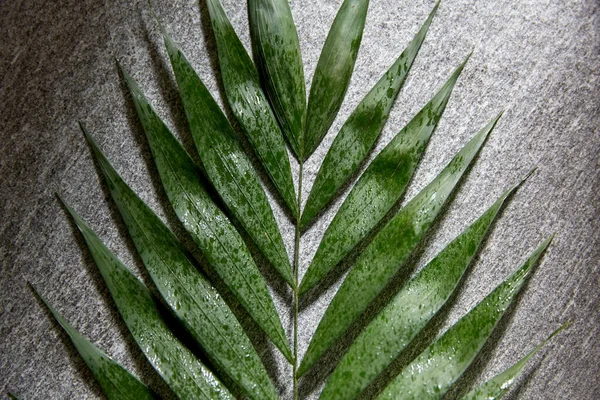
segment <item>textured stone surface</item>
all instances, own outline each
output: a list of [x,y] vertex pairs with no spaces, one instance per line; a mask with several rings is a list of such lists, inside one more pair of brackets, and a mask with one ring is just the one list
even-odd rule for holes
[[[443,2],[378,144],[376,152],[418,111],[470,51],[474,51],[404,199],[409,199],[432,178],[477,129],[503,109],[507,112],[428,240],[416,265],[422,265],[482,212],[506,188],[535,166],[539,169],[511,200],[473,267],[454,306],[445,315],[438,329],[444,330],[511,271],[546,235],[558,235],[520,300],[476,365],[482,373],[468,373],[467,383],[484,380],[513,362],[564,321],[573,321],[572,328],[552,341],[527,369],[527,374],[510,396],[527,399],[597,398],[600,349],[599,251],[600,152],[600,16],[596,0],[498,1],[459,0]],[[163,195],[142,132],[115,68],[115,56],[125,65],[189,149],[191,142],[161,42],[145,1],[63,0],[59,2],[27,0],[1,2],[0,82],[0,247],[0,392],[10,390],[24,399],[102,398],[101,392],[66,338],[32,296],[25,282],[31,282],[78,328],[165,397],[172,397],[129,338],[88,253],[53,193],[58,192],[82,214],[121,258],[146,280],[117,211],[97,173],[76,122],[82,119],[131,186],[178,232],[182,233]],[[435,2],[429,1],[372,0],[354,77],[337,120],[314,156],[307,162],[303,195],[305,199],[320,162],[342,122],[410,40]],[[214,44],[208,30],[204,3],[187,0],[168,5],[155,3],[162,20],[212,91],[222,101],[222,91],[217,83]],[[341,0],[292,0],[309,85],[323,41]],[[338,286],[337,282],[301,310],[299,352],[303,354],[323,312]],[[284,398],[289,398],[291,368],[258,334],[257,341]],[[341,196],[304,236],[301,249],[301,273],[305,271],[323,232],[341,203]],[[245,3],[229,0],[224,5],[244,42],[249,44]],[[290,295],[275,283],[273,292],[286,328],[292,334],[289,313]],[[294,229],[277,204],[273,206],[291,255]],[[308,398],[317,398],[323,379],[315,375],[304,382],[300,391]]]

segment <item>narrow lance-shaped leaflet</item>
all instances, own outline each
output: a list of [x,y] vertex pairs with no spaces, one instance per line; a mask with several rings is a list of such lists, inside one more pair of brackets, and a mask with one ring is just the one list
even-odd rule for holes
[[[262,90],[258,73],[252,61],[232,26],[219,0],[207,0],[206,3],[209,11],[217,47],[220,68],[227,99],[235,117],[239,122],[258,158],[284,201],[295,217],[299,219],[299,212],[292,177],[290,164],[283,136],[276,119]],[[202,96],[201,101],[212,101]]]
[[185,228],[199,247],[207,260],[249,314],[266,333],[287,358],[291,360],[291,352],[278,316],[263,279],[243,239],[227,217],[212,200],[201,183],[200,172],[190,157],[149,104],[135,82],[127,72],[122,70],[133,99],[137,112],[147,137],[164,189],[175,212]]
[[439,91],[372,161],[346,198],[329,226],[301,283],[300,293],[304,294],[313,287],[355,247],[379,222],[400,198],[412,176],[428,142],[444,111],[453,89],[469,57],[458,67]]
[[248,0],[250,30],[253,41],[254,56],[263,87],[281,127],[294,153],[300,160],[299,151],[303,144],[304,115],[306,108],[306,91],[303,68],[298,36],[289,5],[287,0]]
[[302,213],[301,224],[302,228],[306,227],[319,212],[333,199],[335,195],[348,179],[354,173],[373,147],[387,120],[391,109],[424,40],[434,15],[439,5],[439,1],[419,31],[411,42],[394,63],[365,97],[344,124],[334,140],[319,170],[307,201]]
[[93,258],[130,333],[150,363],[179,398],[186,399],[204,399],[208,400],[225,399],[234,399],[228,390],[173,334],[162,318],[161,314],[149,290],[130,271],[101,241],[89,227],[70,207],[65,205],[82,234]]
[[492,206],[461,234],[448,245],[398,292],[357,338],[350,347],[329,379],[321,395],[320,400],[337,399],[354,399],[388,366],[417,335],[441,308],[456,289],[488,231],[508,196],[516,190],[518,184],[504,193]]
[[302,150],[302,159],[308,158],[314,151],[320,143],[332,124],[341,106],[348,88],[361,42],[368,8],[370,0],[345,0],[341,6],[333,22],[322,50],[312,81],[307,108],[305,125],[304,146]]
[[149,389],[128,371],[112,359],[96,346],[91,341],[76,330],[61,314],[57,312],[39,292],[32,285],[32,288],[52,314],[56,320],[69,337],[78,352],[92,373],[107,397],[112,400],[135,400],[154,399],[154,397]]
[[[277,399],[277,394],[256,351],[237,320],[225,302],[204,276],[197,269],[188,257],[183,247],[174,235],[160,219],[133,191],[121,178],[90,136],[86,134],[114,200],[117,205],[133,241],[144,264],[161,295],[174,313],[201,346],[211,360],[215,364],[240,386],[245,395],[252,399]],[[267,303],[264,312],[272,315],[276,311],[270,309],[271,302],[265,287],[262,299],[257,299],[258,306]],[[256,272],[254,280],[262,282],[262,277]],[[243,277],[252,283],[252,277]],[[256,282],[254,286],[261,288]]]
[[461,398],[461,400],[496,400],[502,398],[511,388],[514,383],[521,375],[530,359],[550,340],[568,326],[570,323],[565,323],[554,332],[546,339],[513,365],[504,371],[481,385]]
[[388,222],[380,231],[359,257],[330,304],[319,324],[300,367],[299,375],[304,374],[323,354],[335,341],[339,339],[355,320],[366,310],[368,306],[386,286],[403,265],[434,221],[461,177],[473,160],[498,120],[498,116],[479,132],[453,159],[439,175]]
[[530,256],[527,261],[467,314],[458,321],[433,343],[428,347],[391,382],[377,398],[378,400],[389,399],[413,399],[418,400],[442,398],[452,385],[470,365],[492,333],[501,318],[512,303],[536,264],[541,255],[553,239],[549,238],[542,243]]
[[294,284],[289,260],[270,205],[255,171],[225,116],[185,57],[168,35],[164,34],[165,43],[169,55],[193,138],[207,175],[232,214],[236,217],[264,255],[278,272],[290,285]]

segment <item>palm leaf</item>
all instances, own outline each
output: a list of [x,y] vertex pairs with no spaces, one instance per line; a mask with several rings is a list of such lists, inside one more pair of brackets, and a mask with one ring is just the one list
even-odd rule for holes
[[379,395],[377,399],[438,399],[442,397],[453,383],[459,378],[475,358],[514,299],[519,292],[541,255],[551,242],[552,238],[548,238],[530,256],[527,261],[467,314],[463,317],[438,339],[426,349]]
[[143,283],[139,281],[103,243],[90,228],[66,203],[65,206],[77,225],[122,317],[137,344],[154,368],[170,387],[180,398],[215,399],[234,399],[229,391],[208,368],[203,365],[173,334],[164,321],[152,295]]
[[207,5],[209,10],[217,46],[220,67],[226,94],[232,110],[243,129],[251,145],[270,178],[285,202],[297,219],[299,215],[288,156],[286,151],[284,139],[275,117],[261,88],[259,76],[255,67],[229,21],[225,12],[219,0],[207,0]]
[[360,256],[328,307],[311,341],[298,372],[299,376],[304,374],[365,310],[375,297],[380,293],[402,266],[441,210],[462,175],[474,159],[488,135],[493,129],[499,117],[497,117],[487,125],[461,150],[438,176],[383,227]]
[[[248,0],[248,10],[256,67],[245,50],[219,0],[206,0],[227,100],[262,167],[294,217],[295,226],[293,270],[268,199],[255,170],[227,118],[185,56],[160,26],[191,132],[209,183],[126,71],[122,71],[150,147],[163,187],[176,214],[209,264],[248,313],[292,365],[293,399],[299,399],[299,380],[367,309],[401,269],[437,218],[498,121],[499,115],[474,136],[430,184],[398,211],[390,212],[398,203],[442,115],[466,61],[457,68],[442,88],[369,164],[334,217],[300,286],[299,282],[301,234],[363,164],[381,132],[397,96],[420,49],[440,2],[435,6],[412,41],[345,122],[324,159],[302,213],[303,162],[314,152],[336,117],[347,91],[361,42],[369,4],[369,0],[344,0],[329,31],[312,82],[307,104],[298,36],[287,0]],[[162,299],[201,346],[216,371],[209,370],[176,337],[164,319],[165,314],[147,288],[116,258],[82,219],[67,206],[88,247],[131,334],[158,373],[180,398],[231,399],[236,392],[253,399],[278,398],[278,394],[266,371],[260,357],[227,304],[200,271],[185,248],[154,212],[127,186],[91,138],[86,134],[105,180],[141,258]],[[481,243],[515,186],[503,193],[489,209],[391,297],[367,326],[358,326],[359,333],[329,379],[322,394],[323,399],[357,398],[408,347],[439,310],[448,306]],[[381,392],[381,398],[440,398],[473,361],[526,280],[550,240],[546,241],[531,255],[527,262],[414,360]],[[343,258],[353,266],[320,321],[300,366],[298,354],[299,297],[321,282]],[[234,217],[275,270],[291,286],[293,352],[265,282],[244,240],[226,215]],[[467,396],[501,396],[518,376],[539,346],[507,370]],[[298,159],[299,191],[294,189],[285,139]],[[228,214],[217,206],[205,188],[212,184]]]
[[[154,397],[148,388],[135,377],[120,365],[113,360],[84,336],[77,331],[65,318],[60,315],[38,291],[32,286],[34,291],[48,309],[65,332],[69,337],[76,349],[94,376],[108,398],[112,400],[133,400],[154,399]],[[15,397],[9,394],[11,398]]]
[[[342,359],[324,388],[321,399],[352,399],[359,395],[375,377],[385,369],[417,335],[440,309],[456,289],[461,279],[508,196],[516,190],[517,185],[508,190],[481,216],[459,236],[455,239],[397,293],[385,307],[357,338]],[[378,351],[372,352],[375,347]]]
[[362,38],[368,8],[369,0],[344,0],[335,18],[324,45],[312,80],[307,109],[305,126],[304,145],[301,156],[301,160],[308,158],[314,151],[324,137],[336,116],[342,103],[349,84]]
[[[256,399],[276,398],[276,392],[254,348],[230,309],[204,276],[200,274],[188,257],[182,246],[172,233],[153,212],[127,185],[114,169],[90,136],[86,134],[115,202],[118,207],[139,254],[159,291],[173,312],[181,321],[214,363],[239,385],[248,397]],[[255,273],[254,277],[243,277],[249,280],[257,281],[251,286],[256,290],[244,299],[251,305],[247,308],[258,310],[262,322],[267,323],[269,333],[277,334],[277,338],[286,343],[285,335],[266,287],[259,274]]]
[[330,148],[318,172],[305,206],[302,213],[301,224],[302,228],[306,227],[311,221],[334,196],[347,180],[357,169],[374,145],[389,115],[392,106],[407,76],[423,42],[439,4],[438,2],[423,25],[409,45],[365,97],[344,124]]
[[133,79],[123,70],[127,83],[153,153],[153,157],[160,174],[163,185],[177,215],[216,272],[260,327],[265,331],[286,357],[290,359],[290,351],[276,312],[268,294],[266,286],[242,238],[228,219],[214,203],[200,182],[198,170],[189,156],[150,106]]
[[164,37],[195,143],[209,178],[230,210],[240,222],[265,256],[288,283],[293,284],[289,260],[269,203],[257,176],[226,118],[210,94],[174,42],[165,33]]
[[359,243],[387,213],[403,194],[426,146],[441,117],[456,82],[469,58],[466,59],[454,72],[445,84],[433,98],[394,138],[377,156],[364,172],[340,208],[327,230],[318,248],[313,260],[302,281],[300,293],[303,294],[313,287]]
[[523,372],[527,364],[545,344],[569,325],[569,323],[565,323],[551,334],[548,338],[538,345],[513,365],[507,369],[481,385],[461,398],[461,400],[496,400],[502,398],[510,389],[516,380]]
[[304,116],[306,109],[306,92],[303,68],[298,36],[289,5],[287,0],[248,0],[250,28],[253,40],[254,53],[260,78],[270,103],[282,129],[295,155],[299,157],[299,150],[303,145],[304,123]]

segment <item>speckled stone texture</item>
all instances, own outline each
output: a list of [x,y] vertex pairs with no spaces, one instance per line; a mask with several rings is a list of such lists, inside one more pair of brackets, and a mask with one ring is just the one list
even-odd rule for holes
[[[411,198],[432,179],[475,132],[502,109],[506,113],[414,262],[414,269],[426,262],[491,204],[500,193],[534,167],[538,169],[507,206],[468,275],[454,306],[443,315],[438,331],[446,329],[515,268],[542,239],[556,232],[556,239],[514,309],[508,314],[461,386],[481,382],[511,364],[566,320],[573,325],[541,351],[508,398],[531,399],[597,399],[600,350],[599,244],[600,152],[600,6],[595,0],[546,0],[512,1],[444,0],[373,155],[422,107],[469,52],[474,51],[403,201]],[[61,0],[57,2],[26,0],[0,2],[0,137],[0,392],[12,391],[24,399],[102,399],[101,391],[65,336],[32,295],[25,283],[32,282],[75,326],[164,397],[173,398],[132,342],[81,239],[54,195],[58,192],[85,218],[120,258],[148,283],[140,261],[76,126],[83,120],[126,180],[189,245],[165,198],[142,131],[113,59],[117,57],[139,82],[145,93],[192,153],[193,147],[157,28],[144,1]],[[343,121],[411,39],[433,6],[435,1],[373,0],[353,78],[340,114],[320,147],[306,164],[303,195],[305,199],[321,161]],[[203,1],[183,0],[175,2],[154,1],[157,13],[215,96],[222,102],[214,46]],[[308,86],[327,31],[342,0],[293,0],[291,4],[299,33]],[[300,306],[299,354],[303,354],[322,314],[340,284],[339,280]],[[253,337],[284,399],[291,397],[291,369],[259,333]],[[302,237],[300,275],[305,271],[326,228],[349,188]],[[243,42],[249,47],[246,5],[238,0],[226,0],[224,5]],[[291,338],[290,293],[271,275],[273,295]],[[317,399],[328,367],[327,361],[299,387],[304,398]],[[293,249],[293,227],[276,201],[272,203],[290,255]]]

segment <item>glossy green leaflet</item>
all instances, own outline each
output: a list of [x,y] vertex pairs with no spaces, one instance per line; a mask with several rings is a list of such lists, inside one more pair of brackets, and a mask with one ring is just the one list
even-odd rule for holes
[[548,238],[534,251],[522,266],[497,287],[483,300],[428,347],[409,365],[402,372],[395,380],[390,383],[378,397],[378,399],[440,399],[450,387],[462,374],[475,358],[518,293],[531,273],[539,258],[551,242],[552,238]]
[[[92,372],[108,398],[112,400],[132,400],[153,399],[154,397],[148,388],[124,368],[113,360],[78,331],[59,313],[52,307],[46,299],[39,294],[35,288],[33,289],[71,340],[81,357]],[[12,395],[11,398],[17,398]]]
[[461,400],[494,400],[499,399],[505,395],[523,372],[527,364],[543,346],[559,333],[568,327],[569,323],[565,323],[554,332],[547,338],[509,368],[482,384],[461,398]]
[[229,391],[210,370],[197,359],[193,353],[176,338],[163,319],[157,303],[146,286],[105,246],[95,233],[69,206],[65,205],[83,236],[94,260],[128,329],[151,364],[175,393],[181,398],[216,399],[232,399],[233,397]]
[[[455,239],[397,293],[352,344],[329,379],[321,397],[323,399],[342,399],[353,398],[359,395],[371,381],[391,363],[425,326],[444,304],[455,290],[504,203],[517,186],[507,191],[481,216]],[[376,353],[370,350],[375,347],[379,350]]]
[[368,152],[372,148],[384,125],[394,103],[423,42],[439,4],[439,2],[434,8],[425,22],[415,37],[394,63],[369,92],[353,112],[337,135],[328,152],[320,168],[302,213],[301,226],[305,228],[324,206],[329,203],[336,193],[363,161]]
[[306,373],[334,342],[338,340],[341,336],[388,284],[393,277],[404,264],[440,212],[461,177],[475,157],[485,140],[496,124],[498,117],[481,130],[453,159],[435,179],[416,196],[383,227],[360,255],[330,304],[319,324],[300,367],[299,375]]
[[[154,153],[154,157],[165,189],[178,216],[215,270],[257,323],[264,329],[286,356],[290,357],[287,341],[264,282],[250,254],[241,237],[227,217],[213,202],[204,188],[200,183],[197,169],[183,148],[152,109],[131,77],[124,72],[141,120]],[[231,243],[235,243],[235,247],[230,247]]]
[[[226,101],[258,161],[255,166],[242,146],[234,126],[165,28],[160,28],[202,170],[195,163],[142,93],[131,74],[121,71],[148,142],[165,192],[179,220],[209,265],[254,322],[291,365],[291,397],[299,399],[299,381],[347,331],[389,285],[442,212],[501,117],[494,118],[462,148],[432,182],[402,208],[395,209],[437,127],[467,60],[462,61],[438,92],[367,166],[336,214],[300,284],[299,259],[302,234],[363,163],[376,143],[441,3],[435,4],[412,40],[348,118],[327,153],[303,210],[301,199],[304,163],[315,151],[335,119],[350,84],[370,6],[368,0],[343,0],[329,32],[307,96],[298,35],[287,0],[248,0],[248,8],[254,60],[248,54],[219,0],[206,0]],[[170,229],[124,182],[87,132],[93,153],[138,252],[164,302],[201,347],[211,364],[207,367],[169,329],[151,292],[130,272],[71,208],[66,207],[83,235],[130,332],[155,369],[179,398],[232,398],[239,393],[251,399],[276,399],[281,395],[263,355],[258,352],[230,308]],[[364,325],[329,378],[321,399],[356,399],[414,339],[452,295],[514,186],[501,196],[489,209],[420,272],[397,290],[381,312]],[[545,241],[522,268],[408,365],[379,395],[383,398],[438,398],[449,389],[475,357],[549,243]],[[349,253],[351,270],[328,307],[302,360],[298,351],[299,298],[321,283]],[[256,262],[265,259],[291,290],[292,327],[286,331]],[[290,258],[260,177],[262,170],[287,208],[295,229],[294,254]],[[506,389],[539,347],[474,395]],[[433,356],[463,349],[461,365],[443,363]],[[294,187],[289,152],[298,162],[298,188]],[[486,329],[471,336],[473,322],[486,320]],[[255,259],[250,250],[255,247],[262,256]],[[422,375],[426,364],[438,366]],[[210,196],[214,190],[221,201]]]
[[[239,385],[248,397],[258,399],[275,398],[276,394],[264,368],[250,341],[230,309],[203,275],[199,272],[188,258],[184,249],[172,233],[151,210],[148,206],[143,203],[116,172],[90,136],[86,134],[110,189],[113,198],[119,209],[131,236],[146,267],[163,298],[209,356],[227,375]],[[255,282],[254,287],[259,289],[264,287],[263,299],[250,299],[249,302],[258,303],[265,319],[273,318],[273,314],[277,315],[266,291],[266,285],[259,285]],[[269,322],[275,322],[275,332],[283,331],[276,317]]]

